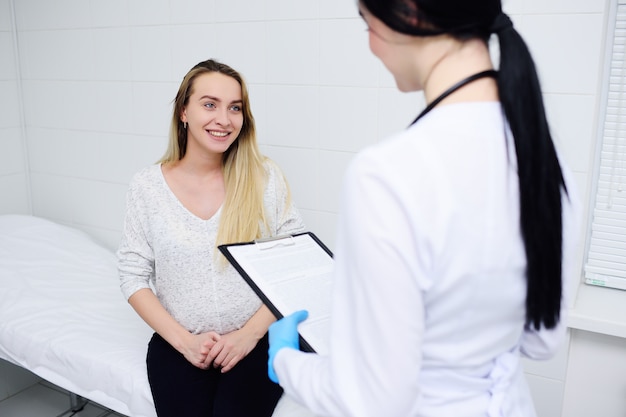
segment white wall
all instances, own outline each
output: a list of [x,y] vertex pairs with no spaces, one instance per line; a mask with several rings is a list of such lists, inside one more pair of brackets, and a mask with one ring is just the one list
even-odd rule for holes
[[[126,187],[132,174],[160,157],[165,148],[171,104],[180,80],[189,68],[201,60],[214,57],[238,69],[248,81],[262,149],[283,167],[308,226],[333,248],[339,184],[347,162],[356,151],[406,126],[424,105],[420,94],[399,94],[390,76],[368,50],[365,26],[357,16],[355,0],[57,0],[0,0],[0,147],[0,213],[27,213],[31,213],[84,229],[112,249],[116,247],[122,226]],[[582,196],[588,200],[592,168],[606,14],[608,0],[505,0],[504,5],[535,55],[554,135],[577,180]],[[541,417],[560,416],[568,364],[568,345],[557,358],[545,364],[527,363],[526,367]],[[19,60],[14,59],[10,4],[14,4]],[[24,136],[19,101],[23,100]],[[28,159],[23,158],[22,149],[28,149]],[[24,181],[30,177],[30,194]]]
[[[368,50],[366,33],[353,0],[223,0],[151,1],[143,0],[90,1],[0,0],[6,9],[11,1],[15,8],[21,80],[33,213],[85,229],[113,249],[119,240],[127,182],[135,171],[160,157],[165,148],[171,102],[182,77],[193,64],[210,57],[218,58],[242,72],[248,81],[262,149],[282,166],[291,182],[296,202],[304,212],[308,225],[332,246],[339,183],[347,162],[354,152],[405,126],[422,107],[422,95],[397,93],[393,80]],[[586,192],[593,132],[604,6],[599,0],[558,1],[510,0],[505,5],[536,56],[556,137],[579,180],[582,190]],[[18,99],[2,94],[12,130],[1,135],[16,147],[20,136]],[[17,95],[16,66],[2,60],[9,86],[3,87]],[[7,41],[1,44],[3,56],[12,56],[9,13],[2,13]],[[10,165],[16,165],[22,159],[10,157]]]
[[626,413],[626,339],[585,331],[573,330],[565,392],[562,417],[587,417],[591,416],[614,417],[624,417]]
[[253,110],[257,119],[262,149],[283,167],[292,185],[294,197],[303,212],[308,226],[332,245],[338,186],[344,168],[352,153],[388,133],[403,128],[421,107],[420,94],[402,95],[396,91],[392,80],[367,50],[367,36],[353,1],[210,1],[120,1],[107,2],[72,0],[51,3],[43,0],[14,1],[17,26],[32,190],[33,213],[84,229],[112,248],[117,245],[122,222],[126,187],[132,173],[160,157],[165,148],[172,99],[185,72],[198,62],[214,56],[241,71],[250,85]]
[[0,214],[13,213],[26,213],[30,211],[23,137],[21,119],[21,102],[19,94],[17,64],[14,48],[15,42],[10,4],[10,0],[0,0],[0,62],[0,150],[0,210]]

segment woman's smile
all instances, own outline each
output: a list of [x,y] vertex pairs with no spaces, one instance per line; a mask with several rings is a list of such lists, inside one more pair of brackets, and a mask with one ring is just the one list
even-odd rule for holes
[[231,132],[223,131],[211,130],[207,130],[207,131],[210,135],[215,137],[221,139],[225,138],[230,135]]

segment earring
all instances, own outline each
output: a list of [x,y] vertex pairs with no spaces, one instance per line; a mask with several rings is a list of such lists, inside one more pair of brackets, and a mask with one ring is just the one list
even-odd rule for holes
[[184,124],[184,129],[187,129],[187,122],[182,123]]

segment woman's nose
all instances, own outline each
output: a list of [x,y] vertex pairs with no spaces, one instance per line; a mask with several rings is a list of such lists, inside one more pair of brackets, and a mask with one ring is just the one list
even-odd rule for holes
[[216,116],[216,122],[221,125],[223,126],[227,126],[230,124],[230,120],[228,112],[228,109],[219,109]]

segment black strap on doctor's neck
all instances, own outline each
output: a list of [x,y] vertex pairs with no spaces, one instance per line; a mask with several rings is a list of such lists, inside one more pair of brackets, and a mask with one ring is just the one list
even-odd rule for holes
[[414,124],[434,108],[438,104],[444,99],[464,86],[474,81],[479,79],[488,77],[495,78],[497,77],[497,71],[493,70],[487,70],[472,75],[458,82],[449,88],[441,94],[426,107],[417,117],[411,124],[412,125]]

